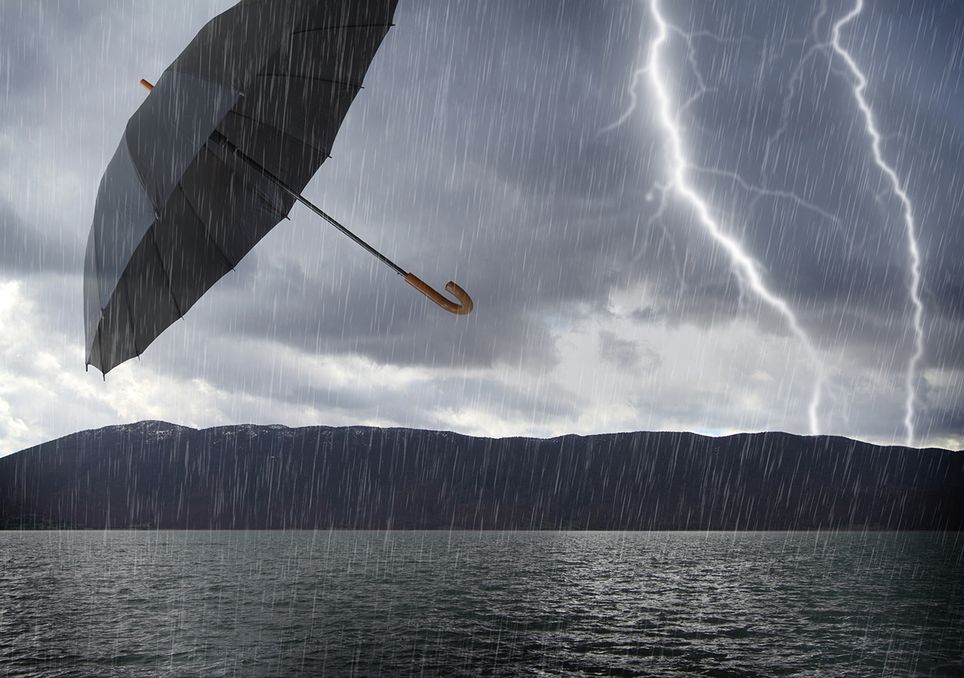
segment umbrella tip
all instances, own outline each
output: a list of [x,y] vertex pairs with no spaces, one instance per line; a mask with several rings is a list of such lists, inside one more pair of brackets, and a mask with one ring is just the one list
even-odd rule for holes
[[143,87],[150,91],[153,89],[154,85],[145,79],[141,78],[139,82]]

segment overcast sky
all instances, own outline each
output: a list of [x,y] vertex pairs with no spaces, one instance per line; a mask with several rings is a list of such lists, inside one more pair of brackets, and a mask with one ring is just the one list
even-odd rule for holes
[[[436,288],[453,278],[475,297],[477,312],[459,319],[432,306],[355,245],[300,207],[141,357],[107,374],[84,370],[82,257],[100,178],[129,117],[146,96],[138,79],[155,80],[206,21],[231,1],[67,2],[0,0],[0,451],[7,453],[80,429],[152,418],[199,426],[239,423],[412,426],[486,435],[550,435],[644,429],[721,433],[775,429],[809,434],[808,408],[819,372],[826,375],[818,415],[820,431],[887,443],[904,441],[905,375],[915,340],[906,231],[900,202],[873,157],[851,74],[829,45],[832,27],[854,3],[662,2],[668,30],[657,64],[688,161],[687,180],[721,230],[757,262],[766,288],[784,301],[815,350],[810,354],[783,315],[761,301],[685,196],[672,188],[673,152],[649,72],[633,75],[648,58],[659,27],[645,1],[401,0],[395,20],[331,153],[305,194]],[[924,354],[915,378],[915,443],[964,448],[964,107],[964,7],[955,2],[880,0],[869,5],[841,31],[841,43],[867,75],[866,96],[882,134],[882,155],[895,169],[913,206],[922,262]]]

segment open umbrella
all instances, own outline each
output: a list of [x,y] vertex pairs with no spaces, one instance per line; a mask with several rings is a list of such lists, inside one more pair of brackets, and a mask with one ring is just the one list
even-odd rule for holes
[[459,301],[453,302],[384,256],[299,194],[329,154],[339,128],[392,21],[397,0],[245,0],[211,20],[161,76],[156,85],[141,81],[151,92],[132,117],[100,183],[85,258],[84,294],[87,361],[104,373],[140,353],[242,259],[299,201],[359,244],[437,304],[456,314],[468,314],[474,306],[466,292],[452,281],[445,288]]

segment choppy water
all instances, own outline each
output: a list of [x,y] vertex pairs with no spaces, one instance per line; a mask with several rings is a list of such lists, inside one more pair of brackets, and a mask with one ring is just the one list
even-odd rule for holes
[[699,533],[195,532],[0,532],[0,674],[51,675],[318,675],[660,675],[706,673],[718,675],[964,675],[964,536],[923,534]]

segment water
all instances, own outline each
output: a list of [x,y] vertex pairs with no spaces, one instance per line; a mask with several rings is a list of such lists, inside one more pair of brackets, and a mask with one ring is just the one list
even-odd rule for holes
[[0,674],[25,675],[510,675],[964,675],[964,536],[939,534],[691,533],[253,532],[0,532]]

